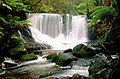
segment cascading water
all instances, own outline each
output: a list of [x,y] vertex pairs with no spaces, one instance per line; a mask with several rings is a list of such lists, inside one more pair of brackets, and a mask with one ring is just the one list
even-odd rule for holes
[[[52,46],[54,50],[64,50],[69,48],[73,48],[74,46],[78,44],[87,42],[88,41],[87,36],[87,31],[86,16],[82,15],[79,15],[75,16],[67,14],[66,16],[66,20],[64,20],[63,19],[61,15],[59,14],[44,14],[34,13],[32,14],[28,14],[28,17],[32,25],[32,27],[30,27],[33,37],[34,38],[36,42],[43,43],[41,42],[47,43]],[[65,21],[66,24],[64,24],[63,25],[63,21]]]

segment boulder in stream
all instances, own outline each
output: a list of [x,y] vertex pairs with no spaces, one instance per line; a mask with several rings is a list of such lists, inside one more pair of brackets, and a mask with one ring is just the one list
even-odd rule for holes
[[120,67],[119,69],[120,65],[120,57],[117,57],[113,59],[111,56],[106,56],[104,55],[102,56],[93,63],[94,64],[90,66],[89,71],[90,79],[119,79],[120,78],[119,73],[120,75]]
[[56,53],[52,53],[48,55],[47,58],[48,59],[50,59],[53,63],[54,61],[57,65],[64,66],[68,66],[72,61],[76,61],[78,59],[76,57],[69,53],[60,53],[57,55]]
[[61,66],[68,66],[72,61],[76,61],[78,59],[76,57],[69,53],[59,53],[55,62],[57,64]]
[[95,55],[95,52],[89,47],[83,44],[80,44],[76,46],[73,48],[72,54],[77,57],[79,58],[82,57],[91,57]]

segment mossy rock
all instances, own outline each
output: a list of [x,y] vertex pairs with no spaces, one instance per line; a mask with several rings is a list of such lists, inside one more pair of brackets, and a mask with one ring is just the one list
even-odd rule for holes
[[56,59],[55,63],[61,66],[68,66],[72,61],[76,61],[78,59],[76,57],[69,53],[59,53]]
[[[98,72],[100,70],[104,68],[110,67],[110,63],[111,65],[110,60],[111,62],[112,58],[103,54],[102,56],[101,56],[97,59],[95,61],[89,68],[89,74],[93,74]],[[108,64],[108,62],[109,62],[109,63]]]
[[114,59],[110,58],[112,57],[107,55],[105,56],[106,55],[102,55],[98,60],[93,63],[94,64],[89,67],[89,71],[90,79],[119,79],[120,70],[119,66],[120,68],[120,58],[119,57]]
[[55,55],[58,55],[54,53],[51,53],[45,58],[50,59]]
[[72,54],[77,57],[79,58],[82,57],[86,57],[84,58],[88,57],[91,57],[95,55],[95,53],[92,49],[87,46],[84,45],[84,44],[80,44],[76,46],[73,48]]
[[71,53],[72,51],[72,49],[67,49],[62,52],[64,53]]
[[57,55],[56,53],[52,53],[48,55],[47,58],[48,59],[52,61],[50,62],[54,62],[58,65],[63,66],[68,66],[71,62],[75,60],[76,62],[77,58],[76,57],[69,53],[60,53]]
[[50,53],[46,58],[49,60],[51,60],[51,62],[55,62],[57,59],[57,54],[55,53]]
[[27,54],[27,52],[25,48],[21,46],[19,47],[20,46],[13,48],[9,50],[10,55],[12,59],[21,59],[22,55]]
[[33,54],[35,53],[31,53],[29,54],[23,55],[21,59],[23,61],[36,60],[38,58],[37,55]]

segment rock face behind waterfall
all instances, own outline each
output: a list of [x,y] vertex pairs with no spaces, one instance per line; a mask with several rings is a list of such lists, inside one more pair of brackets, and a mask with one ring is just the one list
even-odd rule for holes
[[50,49],[51,47],[51,46],[45,43],[41,42],[42,43],[35,42],[35,41],[31,33],[31,30],[29,28],[25,28],[23,29],[18,31],[17,34],[25,43],[24,46],[27,50],[37,50],[46,49]]
[[50,49],[52,47],[49,45],[44,43],[40,43],[36,42],[32,41],[34,42],[28,42],[24,44],[24,48],[25,47],[27,51],[32,52],[37,52],[37,50],[39,54],[40,53],[39,50]]

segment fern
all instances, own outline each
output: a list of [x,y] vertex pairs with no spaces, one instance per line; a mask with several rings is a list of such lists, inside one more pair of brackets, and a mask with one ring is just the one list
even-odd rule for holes
[[97,7],[96,7],[94,11],[90,16],[91,18],[92,16],[90,23],[90,25],[93,25],[94,23],[98,22],[104,18],[105,17],[107,17],[112,15],[116,12],[115,11],[113,7],[103,6],[99,6]]
[[7,0],[6,3],[1,4],[11,10],[14,8],[21,11],[21,10],[26,12],[30,12],[28,9],[28,5],[25,5],[18,0]]

